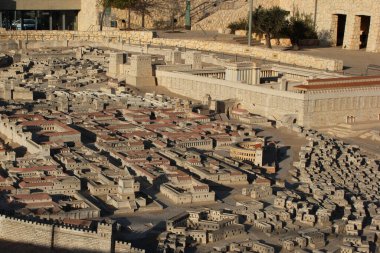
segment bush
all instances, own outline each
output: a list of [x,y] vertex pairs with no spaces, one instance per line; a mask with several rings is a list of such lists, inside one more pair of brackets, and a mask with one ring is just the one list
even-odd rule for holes
[[245,19],[240,19],[239,21],[230,23],[228,26],[229,29],[231,29],[231,32],[234,33],[236,32],[234,31],[241,30],[247,30],[248,24],[247,20]]
[[298,12],[296,14],[289,19],[288,24],[283,32],[283,33],[289,37],[291,41],[294,48],[299,48],[301,39],[302,40],[309,39],[317,39],[318,37],[317,33],[312,20],[311,16],[306,15],[302,14],[301,16]]

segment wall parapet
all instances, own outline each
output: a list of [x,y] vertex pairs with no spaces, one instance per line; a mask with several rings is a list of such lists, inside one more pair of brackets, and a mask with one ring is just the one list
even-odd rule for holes
[[75,250],[104,253],[118,252],[121,253],[142,253],[145,251],[134,248],[129,243],[125,242],[115,241],[114,248],[112,242],[113,240],[114,226],[111,224],[98,223],[98,227],[95,229],[91,229],[75,226],[66,225],[54,220],[41,219],[37,217],[21,216],[15,216],[8,213],[2,213],[0,210],[0,239],[6,241],[29,244],[50,249],[56,248],[68,250]]
[[118,48],[124,44],[133,44],[142,45],[161,46],[182,47],[184,48],[221,53],[242,55],[275,62],[279,63],[330,71],[341,71],[343,68],[343,63],[341,60],[312,56],[291,52],[268,49],[254,46],[250,47],[243,45],[232,45],[229,43],[210,41],[205,41],[186,39],[176,39],[154,38],[153,32],[147,31],[104,31],[100,32],[62,31],[0,31],[0,40],[12,40],[28,42],[29,41],[67,41],[67,45],[73,41],[80,41],[106,43],[104,46],[113,47],[116,42]]

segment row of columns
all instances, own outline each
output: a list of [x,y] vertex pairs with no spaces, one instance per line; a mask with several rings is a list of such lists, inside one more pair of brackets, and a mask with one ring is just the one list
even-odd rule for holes
[[225,80],[242,82],[246,83],[250,85],[256,85],[260,84],[260,68],[255,68],[257,67],[251,68],[229,68],[227,67]]
[[199,73],[195,74],[198,76],[205,77],[210,77],[220,79],[224,79],[225,77],[225,72],[217,72],[213,73]]

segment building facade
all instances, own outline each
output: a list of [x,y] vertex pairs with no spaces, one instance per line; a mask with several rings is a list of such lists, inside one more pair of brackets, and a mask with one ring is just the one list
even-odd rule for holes
[[26,0],[4,0],[0,2],[0,28],[5,28],[9,30],[78,30],[85,31],[93,29],[97,25],[99,24],[99,12],[94,0],[68,0],[64,1],[56,0],[36,0],[32,1]]
[[313,18],[315,25],[321,39],[331,43],[334,46],[340,46],[345,49],[357,50],[365,48],[371,52],[380,52],[380,17],[378,14],[380,10],[380,2],[375,0],[364,0],[360,1],[350,0],[338,0],[334,1],[322,0],[279,0],[272,3],[288,10],[293,14],[297,12],[308,14]]

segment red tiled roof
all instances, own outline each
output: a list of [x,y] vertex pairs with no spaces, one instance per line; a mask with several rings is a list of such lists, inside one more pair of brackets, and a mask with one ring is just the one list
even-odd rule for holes
[[324,83],[331,82],[336,82],[349,81],[347,82],[354,81],[358,81],[362,80],[362,81],[374,79],[379,79],[380,81],[380,76],[360,76],[358,77],[346,77],[336,78],[318,79],[313,79],[307,80],[309,84],[316,83],[320,83],[320,82]]
[[300,85],[294,86],[295,89],[304,90],[315,90],[334,89],[353,88],[367,87],[372,86],[380,86],[380,81],[372,81],[370,82],[354,82],[340,83],[322,84],[318,84],[312,85],[314,84],[306,85]]

